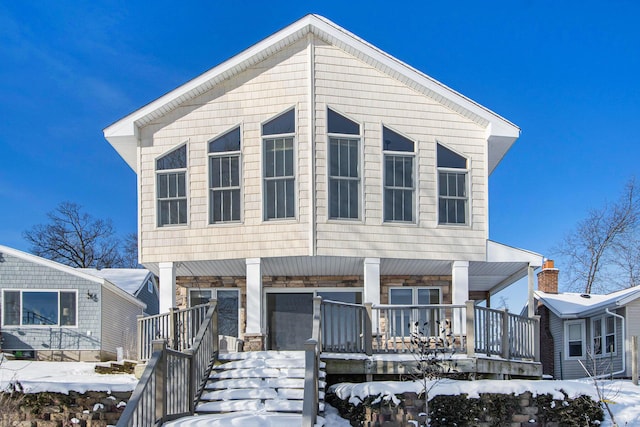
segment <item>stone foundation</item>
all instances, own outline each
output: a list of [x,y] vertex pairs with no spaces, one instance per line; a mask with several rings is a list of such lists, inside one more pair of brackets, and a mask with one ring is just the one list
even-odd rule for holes
[[265,349],[264,342],[264,336],[260,334],[244,334],[244,342],[243,351],[261,351]]

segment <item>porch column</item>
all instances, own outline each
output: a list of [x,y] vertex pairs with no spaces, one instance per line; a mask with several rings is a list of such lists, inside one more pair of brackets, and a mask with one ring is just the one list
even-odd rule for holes
[[452,265],[452,305],[464,305],[469,298],[469,276],[468,271],[469,265],[469,261],[454,261]]
[[168,313],[170,309],[175,307],[176,303],[176,283],[175,262],[161,262],[159,265],[159,313]]
[[535,305],[534,294],[534,268],[529,263],[528,270],[528,317],[532,319],[535,314],[535,308],[534,303]]
[[[363,303],[380,304],[380,258],[365,258],[364,263],[364,288]],[[372,331],[374,332],[378,330],[378,320],[375,315],[372,320]]]
[[262,286],[261,263],[260,258],[251,258],[246,260],[246,285],[247,289],[246,304],[246,334],[255,335],[262,335],[261,321],[262,311]]

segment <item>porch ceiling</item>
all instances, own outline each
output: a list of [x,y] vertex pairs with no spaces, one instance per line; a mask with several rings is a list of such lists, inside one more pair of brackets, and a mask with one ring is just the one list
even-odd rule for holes
[[[262,275],[267,276],[363,276],[365,258],[352,257],[304,257],[283,257],[261,258]],[[510,262],[482,262],[474,261],[469,263],[469,283],[470,291],[488,291],[495,292],[526,276],[529,263],[521,260]],[[384,276],[403,275],[424,275],[451,276],[452,262],[439,260],[397,259],[380,259],[380,274]],[[176,276],[237,276],[244,277],[246,273],[246,266],[245,259],[234,259],[230,260],[214,260],[184,261],[176,262]],[[157,275],[158,271],[158,264],[144,265]]]

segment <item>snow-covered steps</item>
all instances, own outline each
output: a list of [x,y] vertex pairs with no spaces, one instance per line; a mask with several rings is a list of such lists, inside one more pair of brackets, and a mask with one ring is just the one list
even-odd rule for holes
[[[302,413],[303,402],[305,365],[304,352],[292,351],[261,351],[220,354],[221,364],[214,366],[196,408],[197,414],[238,414],[250,412],[255,413],[267,413],[293,416]],[[324,397],[325,377],[324,368],[325,364],[321,362],[319,377],[319,413],[324,411]]]

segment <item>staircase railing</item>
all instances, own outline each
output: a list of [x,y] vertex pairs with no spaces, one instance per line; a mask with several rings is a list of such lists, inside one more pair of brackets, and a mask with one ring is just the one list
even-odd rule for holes
[[139,316],[137,328],[138,334],[138,357],[140,361],[147,361],[151,356],[152,341],[157,340],[166,340],[170,349],[183,352],[192,346],[198,330],[204,319],[209,307],[208,303],[184,309],[178,309],[172,308],[169,312],[147,317]]
[[304,390],[302,427],[312,427],[316,424],[319,404],[319,356],[322,350],[322,315],[321,311],[322,297],[314,297],[313,310],[312,338],[306,341],[305,346],[305,367]]
[[152,344],[152,353],[145,369],[129,401],[118,422],[116,427],[149,427],[158,426],[167,421],[193,414],[196,402],[200,395],[218,353],[217,302],[212,300],[207,306],[208,310],[190,348],[183,352],[171,349],[165,340],[154,340]]

